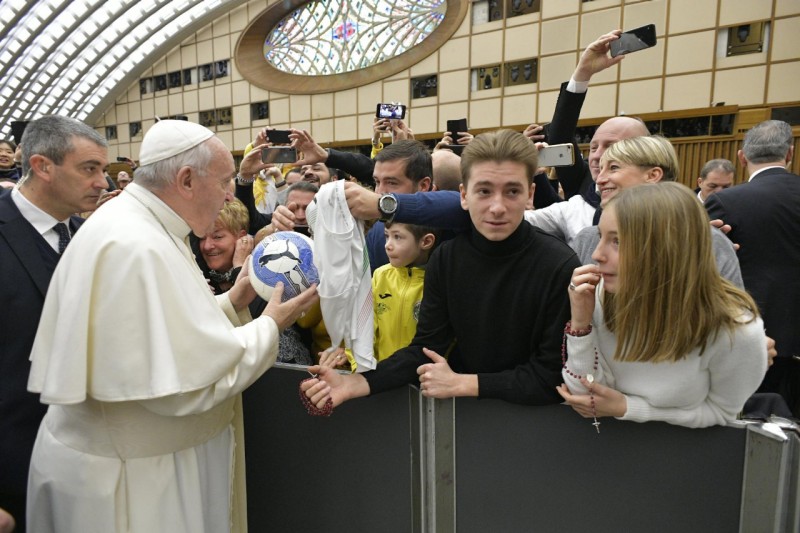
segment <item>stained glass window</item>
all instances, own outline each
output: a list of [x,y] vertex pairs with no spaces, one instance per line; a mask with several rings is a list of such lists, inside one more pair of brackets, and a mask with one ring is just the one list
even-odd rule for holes
[[274,27],[265,40],[263,51],[265,59],[277,69],[290,74],[315,76],[339,74],[369,67],[388,60],[401,54],[422,42],[441,24],[447,10],[447,0],[390,1],[384,0],[329,1],[319,0],[307,4],[287,15]]

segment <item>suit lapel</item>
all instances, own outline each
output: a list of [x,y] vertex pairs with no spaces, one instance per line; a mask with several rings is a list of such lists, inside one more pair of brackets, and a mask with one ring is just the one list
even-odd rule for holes
[[29,222],[23,217],[13,202],[10,193],[0,197],[0,238],[5,240],[10,250],[21,262],[43,296],[46,294],[52,274],[41,259],[41,254],[35,239],[43,239]]

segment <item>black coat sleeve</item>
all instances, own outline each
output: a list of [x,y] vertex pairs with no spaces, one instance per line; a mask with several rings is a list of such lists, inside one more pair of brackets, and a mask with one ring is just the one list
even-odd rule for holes
[[[574,93],[567,91],[567,81],[561,85],[561,88],[552,120],[548,127],[547,139],[549,144],[575,143],[575,137],[575,132],[586,93]],[[571,166],[558,168],[557,172],[566,200],[577,194],[585,194],[593,190],[593,185],[588,165],[581,156],[575,144],[575,163]]]
[[340,169],[354,177],[361,183],[366,185],[370,185],[374,184],[373,175],[374,161],[365,155],[358,153],[343,152],[333,149],[328,149],[329,155],[326,164],[329,167]]
[[257,210],[253,192],[253,185],[240,185],[237,181],[235,188],[235,197],[239,199],[244,204],[248,211],[249,219],[249,224],[248,233],[254,235],[262,228],[271,222],[272,215],[266,215]]

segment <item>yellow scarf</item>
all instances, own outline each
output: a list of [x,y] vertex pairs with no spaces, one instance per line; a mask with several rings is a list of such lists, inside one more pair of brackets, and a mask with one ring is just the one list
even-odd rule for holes
[[267,184],[266,180],[257,177],[253,184],[253,192],[256,206],[263,205],[263,203],[267,194]]

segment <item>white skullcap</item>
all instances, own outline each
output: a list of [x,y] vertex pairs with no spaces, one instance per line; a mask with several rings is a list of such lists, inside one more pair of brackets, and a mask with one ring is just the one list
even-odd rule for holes
[[213,132],[205,127],[195,123],[181,120],[159,120],[146,133],[142,142],[139,157],[139,165],[144,166],[178,155],[198,145],[204,141],[214,136]]

